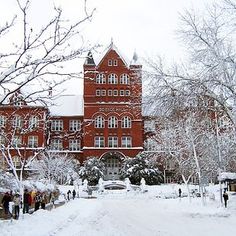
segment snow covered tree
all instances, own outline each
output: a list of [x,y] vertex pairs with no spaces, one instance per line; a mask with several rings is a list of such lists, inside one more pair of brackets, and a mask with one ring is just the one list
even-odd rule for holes
[[84,161],[83,165],[80,169],[79,174],[80,178],[83,180],[87,179],[89,185],[92,186],[97,185],[99,181],[100,178],[103,178],[105,169],[105,166],[103,162],[96,157],[90,157],[85,161]]
[[163,181],[163,177],[162,172],[158,169],[156,161],[152,159],[148,153],[143,152],[143,153],[138,154],[136,157],[132,158],[128,158],[124,160],[124,164],[122,170],[122,177],[125,178],[129,178],[131,183],[136,185],[140,185],[140,182],[143,177],[146,183],[146,184],[151,185],[159,184]]
[[49,183],[66,184],[70,183],[77,178],[78,178],[78,173],[77,173],[79,165],[79,163],[72,157],[71,157],[67,154],[61,154],[56,152],[50,151],[46,151],[41,154],[34,160],[30,166],[30,168],[32,171],[32,176],[37,179],[40,180],[45,180],[49,182]]
[[150,104],[156,103],[156,107],[161,107],[161,113],[168,112],[176,101],[172,96],[173,91],[181,95],[190,97],[194,94],[204,99],[207,96],[214,100],[216,106],[219,106],[224,111],[235,126],[236,122],[236,114],[235,107],[236,95],[235,86],[236,82],[235,63],[235,46],[234,42],[235,32],[235,26],[236,0],[223,0],[220,4],[216,4],[206,10],[204,16],[199,15],[192,11],[186,11],[181,17],[181,29],[178,30],[182,40],[187,47],[187,51],[189,54],[189,60],[185,63],[179,64],[175,63],[174,65],[169,67],[161,58],[146,60],[150,67],[146,77],[150,87]]
[[[86,1],[81,5],[81,9],[84,9],[84,14],[79,17],[75,22],[65,19],[62,8],[54,7],[54,16],[40,27],[34,22],[31,11],[34,1],[28,0],[15,0],[18,10],[18,14],[4,24],[0,26],[0,41],[2,46],[0,53],[0,104],[4,104],[11,95],[17,91],[24,89],[26,102],[41,101],[47,104],[51,98],[47,95],[57,86],[71,78],[82,78],[82,72],[75,69],[69,69],[67,65],[76,59],[84,57],[82,53],[87,53],[90,49],[85,44],[81,32],[81,28],[85,22],[89,21],[93,14],[93,10],[89,11],[86,6]],[[16,31],[17,35],[13,35]]]

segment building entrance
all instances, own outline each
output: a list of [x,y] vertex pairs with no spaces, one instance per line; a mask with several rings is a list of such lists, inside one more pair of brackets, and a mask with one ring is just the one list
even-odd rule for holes
[[121,159],[122,161],[121,156],[122,158],[124,157],[120,154],[114,153],[109,152],[102,157],[102,161],[104,162],[105,166],[105,172],[104,179],[107,180],[119,180],[121,175],[121,170],[122,164]]

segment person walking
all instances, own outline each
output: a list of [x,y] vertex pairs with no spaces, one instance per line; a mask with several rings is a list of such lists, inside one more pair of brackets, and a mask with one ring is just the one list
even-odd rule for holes
[[55,206],[55,198],[56,200],[55,193],[53,192],[51,192],[49,196],[50,202],[51,202],[53,207]]
[[38,190],[35,196],[35,200],[34,198],[35,202],[35,211],[37,211],[39,209],[41,202],[42,197],[40,192]]
[[28,193],[28,189],[26,189],[24,190],[23,199],[23,214],[28,213],[29,213],[29,208],[31,204],[31,197],[29,191]]
[[179,195],[180,199],[182,195],[182,191],[181,188],[178,189]]
[[71,192],[72,191],[68,190],[67,195],[67,200],[69,201],[70,200],[70,196]]
[[226,209],[227,207],[227,201],[229,200],[228,193],[227,194],[226,190],[224,190],[223,196],[225,207]]
[[44,191],[41,196],[41,209],[44,209],[44,211],[46,206],[47,200],[46,194]]
[[75,199],[76,193],[75,188],[72,192],[73,201]]
[[13,215],[15,219],[18,219],[19,217],[20,208],[21,200],[19,193],[16,193],[13,198],[14,208]]
[[1,202],[4,209],[5,217],[8,218],[10,214],[9,209],[9,202],[11,201],[11,197],[9,193],[10,192],[6,192],[3,197],[2,200],[2,202]]

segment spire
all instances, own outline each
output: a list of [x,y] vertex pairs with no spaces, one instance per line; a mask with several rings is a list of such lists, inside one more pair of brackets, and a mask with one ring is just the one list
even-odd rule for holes
[[137,54],[135,50],[130,64],[131,65],[140,65],[139,61],[137,60],[139,59]]
[[110,48],[113,48],[114,44],[113,39],[113,37],[111,37],[111,41]]
[[87,65],[94,65],[95,67],[95,64],[92,53],[90,52],[92,51],[89,51],[84,64]]

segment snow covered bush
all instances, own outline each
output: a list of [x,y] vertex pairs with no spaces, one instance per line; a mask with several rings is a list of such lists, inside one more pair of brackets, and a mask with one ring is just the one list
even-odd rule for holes
[[96,157],[91,157],[85,161],[80,169],[79,174],[80,178],[83,180],[87,179],[89,185],[93,186],[98,184],[99,179],[103,177],[105,168],[104,163]]
[[37,179],[43,180],[47,180],[49,183],[70,184],[74,179],[78,178],[77,167],[78,169],[79,164],[75,159],[71,157],[66,154],[62,154],[49,151],[46,151],[40,155],[38,159],[34,161],[30,167],[32,170],[32,176]]
[[142,178],[144,178],[146,182],[147,185],[154,185],[159,184],[164,181],[163,180],[163,176],[161,171],[159,171],[158,167],[155,165],[158,164],[151,159],[149,159],[148,155],[144,153],[142,153],[137,155],[137,156],[133,158],[129,158],[124,161],[124,165],[122,171],[122,176],[125,178],[129,178],[131,182],[131,184],[140,185],[140,182]]
[[8,189],[13,190],[17,189],[17,185],[16,181],[14,177],[11,173],[7,172],[0,168],[0,189]]

